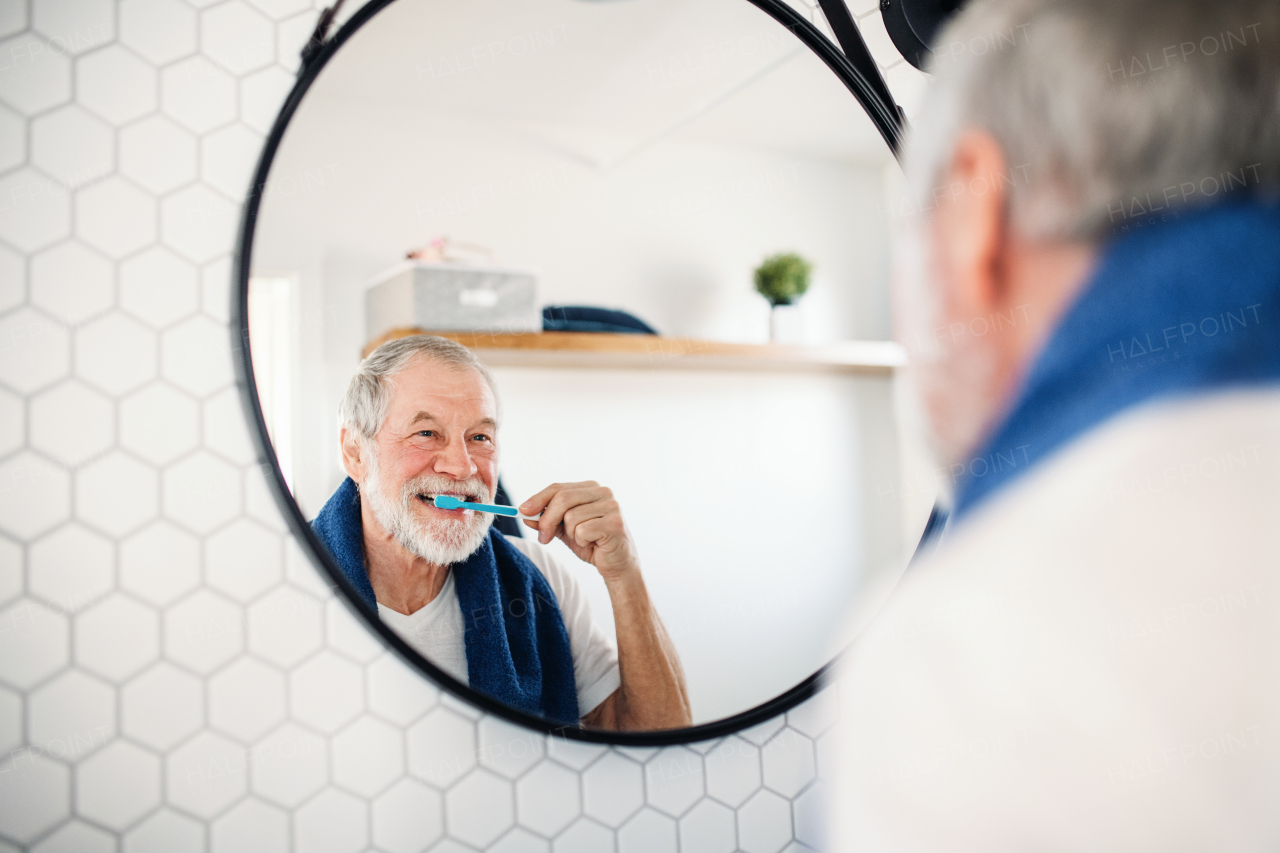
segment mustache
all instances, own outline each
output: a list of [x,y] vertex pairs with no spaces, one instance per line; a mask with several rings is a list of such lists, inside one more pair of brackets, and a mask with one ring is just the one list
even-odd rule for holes
[[461,481],[439,476],[425,475],[407,481],[402,485],[401,492],[403,498],[408,502],[420,495],[435,496],[441,494],[460,495],[474,502],[485,502],[489,500],[489,488],[480,478],[474,477]]

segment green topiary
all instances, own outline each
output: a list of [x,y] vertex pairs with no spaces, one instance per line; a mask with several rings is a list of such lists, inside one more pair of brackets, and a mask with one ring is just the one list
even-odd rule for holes
[[779,253],[768,257],[754,272],[755,289],[770,302],[771,306],[788,305],[807,291],[810,283],[811,264],[796,253]]

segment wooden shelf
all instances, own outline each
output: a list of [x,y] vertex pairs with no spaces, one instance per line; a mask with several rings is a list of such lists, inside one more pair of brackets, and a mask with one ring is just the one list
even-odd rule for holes
[[822,346],[738,344],[634,334],[555,332],[507,334],[428,331],[406,327],[390,330],[364,347],[364,357],[385,341],[417,334],[432,334],[452,340],[471,348],[486,365],[496,367],[571,368],[594,369],[672,369],[846,373],[888,375],[906,362],[902,346],[892,341],[851,341]]

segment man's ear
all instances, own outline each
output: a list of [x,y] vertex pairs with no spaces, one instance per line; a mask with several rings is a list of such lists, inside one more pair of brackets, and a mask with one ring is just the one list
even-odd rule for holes
[[364,444],[357,435],[346,427],[342,427],[340,433],[340,442],[343,466],[349,477],[358,484],[362,483],[366,473],[366,461]]
[[1007,283],[1006,256],[1009,238],[1007,218],[1008,184],[1006,159],[998,142],[986,131],[971,129],[960,133],[945,175],[945,185],[937,194],[942,200],[933,219],[934,241],[937,251],[935,262],[942,265],[941,272],[957,309],[983,316],[1000,304]]

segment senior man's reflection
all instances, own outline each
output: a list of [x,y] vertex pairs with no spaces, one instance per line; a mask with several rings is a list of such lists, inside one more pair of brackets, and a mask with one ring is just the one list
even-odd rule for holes
[[[683,671],[672,644],[648,596],[635,547],[610,490],[592,482],[550,485],[518,508],[541,519],[524,523],[538,530],[538,542],[503,535],[491,527],[493,516],[468,510],[442,510],[431,503],[440,494],[490,504],[495,496],[500,452],[498,399],[490,374],[468,349],[445,338],[421,335],[385,342],[363,361],[341,406],[341,452],[348,477],[312,524],[356,589],[410,645],[451,676],[513,707],[565,724],[620,730],[659,729],[690,725],[691,717]],[[616,646],[593,620],[587,600],[572,576],[544,547],[554,536],[598,570],[610,594],[616,625]]]

